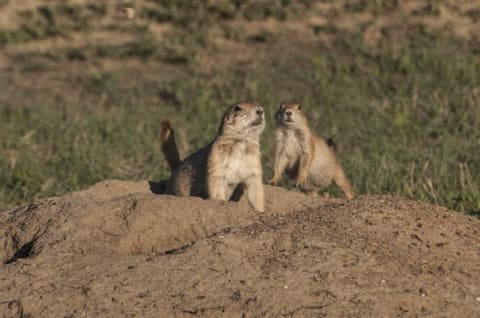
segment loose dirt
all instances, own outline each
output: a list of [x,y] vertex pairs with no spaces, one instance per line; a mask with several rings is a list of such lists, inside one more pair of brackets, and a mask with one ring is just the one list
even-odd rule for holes
[[393,196],[362,196],[351,201],[334,198],[316,198],[274,187],[267,187],[267,211],[261,214],[251,211],[246,202],[225,202],[153,194],[148,182],[104,181],[87,190],[43,200],[0,213],[0,309],[1,317],[256,317],[283,317],[354,316],[378,317],[417,316],[473,317],[480,316],[480,220],[436,206]]

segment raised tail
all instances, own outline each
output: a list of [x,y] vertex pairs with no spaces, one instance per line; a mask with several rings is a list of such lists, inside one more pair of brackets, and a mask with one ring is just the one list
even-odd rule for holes
[[170,124],[169,120],[161,120],[161,128],[160,139],[161,149],[172,171],[179,166],[181,162],[177,146],[175,141],[174,132]]

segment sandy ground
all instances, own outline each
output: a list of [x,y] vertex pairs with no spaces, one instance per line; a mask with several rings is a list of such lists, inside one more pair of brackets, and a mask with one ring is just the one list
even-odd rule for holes
[[314,198],[275,187],[267,187],[267,211],[261,215],[250,210],[246,202],[224,202],[152,194],[148,182],[104,181],[87,190],[47,199],[0,213],[0,317],[317,317],[321,316],[406,317],[420,316],[435,317],[480,317],[480,221],[456,212],[416,201],[388,196],[363,196],[351,201],[340,199]]

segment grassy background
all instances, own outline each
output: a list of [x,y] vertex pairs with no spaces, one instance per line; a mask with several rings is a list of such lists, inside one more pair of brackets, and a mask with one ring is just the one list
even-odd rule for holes
[[[130,3],[137,11],[136,19],[128,20],[121,16],[118,5],[60,1],[15,8],[6,0],[0,3],[0,16],[8,10],[17,10],[15,24],[0,27],[0,61],[4,63],[0,76],[0,209],[41,197],[56,195],[83,188],[101,180],[115,178],[128,180],[161,179],[170,175],[157,143],[160,118],[169,117],[175,127],[183,156],[208,142],[214,135],[224,108],[237,100],[253,100],[265,105],[268,125],[262,139],[262,148],[265,180],[270,177],[273,163],[273,114],[281,100],[300,101],[308,114],[312,128],[321,136],[334,138],[339,148],[339,157],[358,194],[390,193],[416,198],[480,216],[480,42],[476,35],[480,10],[443,1],[425,1],[410,7],[397,1],[224,1],[139,1]],[[458,33],[451,20],[432,27],[431,21],[442,21],[445,10],[458,16],[458,30],[466,30],[465,21],[470,21],[471,34]],[[339,195],[334,186],[325,191]]]

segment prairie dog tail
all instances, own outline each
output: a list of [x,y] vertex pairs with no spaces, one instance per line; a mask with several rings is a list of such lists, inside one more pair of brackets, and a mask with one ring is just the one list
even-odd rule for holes
[[179,166],[181,162],[177,146],[175,141],[174,132],[170,124],[169,120],[161,120],[161,129],[160,138],[161,149],[172,171],[178,166]]

